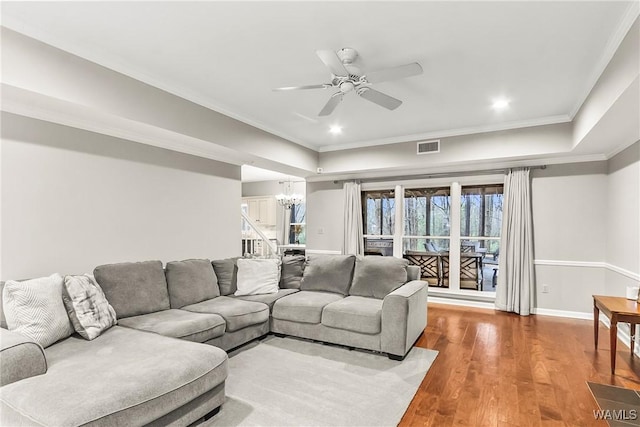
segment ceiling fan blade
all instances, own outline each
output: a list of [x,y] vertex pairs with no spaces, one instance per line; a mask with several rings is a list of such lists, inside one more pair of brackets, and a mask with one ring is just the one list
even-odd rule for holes
[[423,70],[419,63],[408,64],[366,73],[367,82],[375,83],[404,78],[422,74]]
[[344,66],[342,62],[334,51],[330,50],[317,50],[316,53],[321,60],[325,65],[330,70],[333,75],[340,76],[348,76],[349,73]]
[[370,88],[368,88],[358,92],[361,97],[390,110],[393,110],[399,107],[402,103],[402,101],[380,92]]
[[318,115],[321,116],[327,116],[331,114],[337,106],[342,100],[343,95],[342,92],[338,92],[334,94],[333,94],[329,100],[325,105]]
[[316,85],[307,85],[303,86],[287,87],[274,88],[273,91],[285,91],[296,90],[317,89],[324,89],[332,87],[332,85],[330,84],[318,84]]

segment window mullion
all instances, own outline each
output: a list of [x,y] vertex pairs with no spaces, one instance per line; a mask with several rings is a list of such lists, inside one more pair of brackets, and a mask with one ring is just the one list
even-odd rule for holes
[[449,255],[449,290],[460,290],[460,254],[461,240],[460,236],[461,232],[461,185],[457,182],[453,182],[451,185],[450,195],[451,205],[450,244]]
[[393,256],[399,258],[403,258],[403,245],[404,223],[404,190],[402,185],[396,185],[394,194],[395,198],[395,221],[393,233],[394,238],[393,241]]

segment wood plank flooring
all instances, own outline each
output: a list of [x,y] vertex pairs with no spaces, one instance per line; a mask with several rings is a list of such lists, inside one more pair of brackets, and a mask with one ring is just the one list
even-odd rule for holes
[[420,387],[399,425],[404,426],[607,426],[606,421],[595,420],[593,412],[597,407],[585,382],[590,381],[640,390],[640,358],[632,359],[627,346],[618,344],[615,376],[610,375],[608,331],[602,324],[599,338],[598,351],[594,350],[592,321],[542,316],[523,317],[498,311],[429,303],[428,309],[428,326],[416,346],[434,349],[440,352]]

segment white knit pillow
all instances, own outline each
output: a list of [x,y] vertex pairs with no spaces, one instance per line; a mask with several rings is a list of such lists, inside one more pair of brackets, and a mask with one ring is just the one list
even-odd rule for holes
[[10,280],[6,282],[3,291],[3,308],[7,322],[8,329],[19,333],[33,340],[45,348],[56,342],[73,334],[74,330],[64,306],[62,297],[63,277],[56,273],[51,276],[19,282]]
[[63,290],[63,302],[73,326],[75,330],[84,338],[88,340],[92,340],[99,336],[102,332],[117,324],[117,320],[115,311],[106,298],[103,291],[92,275],[86,274],[79,276],[65,276]]
[[251,295],[277,293],[279,289],[278,285],[280,278],[280,265],[281,261],[278,259],[245,259],[241,258],[237,260],[238,273],[237,271],[237,290],[234,295],[238,296],[245,295]]

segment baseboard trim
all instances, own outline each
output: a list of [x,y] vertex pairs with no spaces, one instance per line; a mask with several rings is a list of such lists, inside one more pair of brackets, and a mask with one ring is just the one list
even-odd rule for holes
[[306,249],[305,252],[307,254],[340,254],[343,252],[339,251],[333,250],[311,249]]
[[[441,304],[450,305],[488,309],[495,310],[495,304],[491,302],[467,300],[434,296],[430,294],[427,301]],[[541,308],[534,308],[532,314],[545,316],[558,317],[571,318],[585,320],[593,320],[593,313],[549,309]]]
[[477,301],[456,299],[452,298],[436,297],[432,295],[428,295],[428,302],[430,302],[447,305],[461,306],[468,307],[481,308],[495,310],[495,304],[490,302]]
[[[618,325],[617,338],[628,348],[630,348],[630,333],[628,324],[624,323],[619,323]],[[610,320],[606,316],[601,313],[599,317],[599,322],[605,325],[606,329],[610,329]],[[636,345],[634,349],[635,354],[640,357],[640,346]]]
[[593,320],[593,313],[585,312],[580,312],[560,310],[540,308],[533,308],[533,314],[546,316],[557,317],[571,318],[587,320]]

